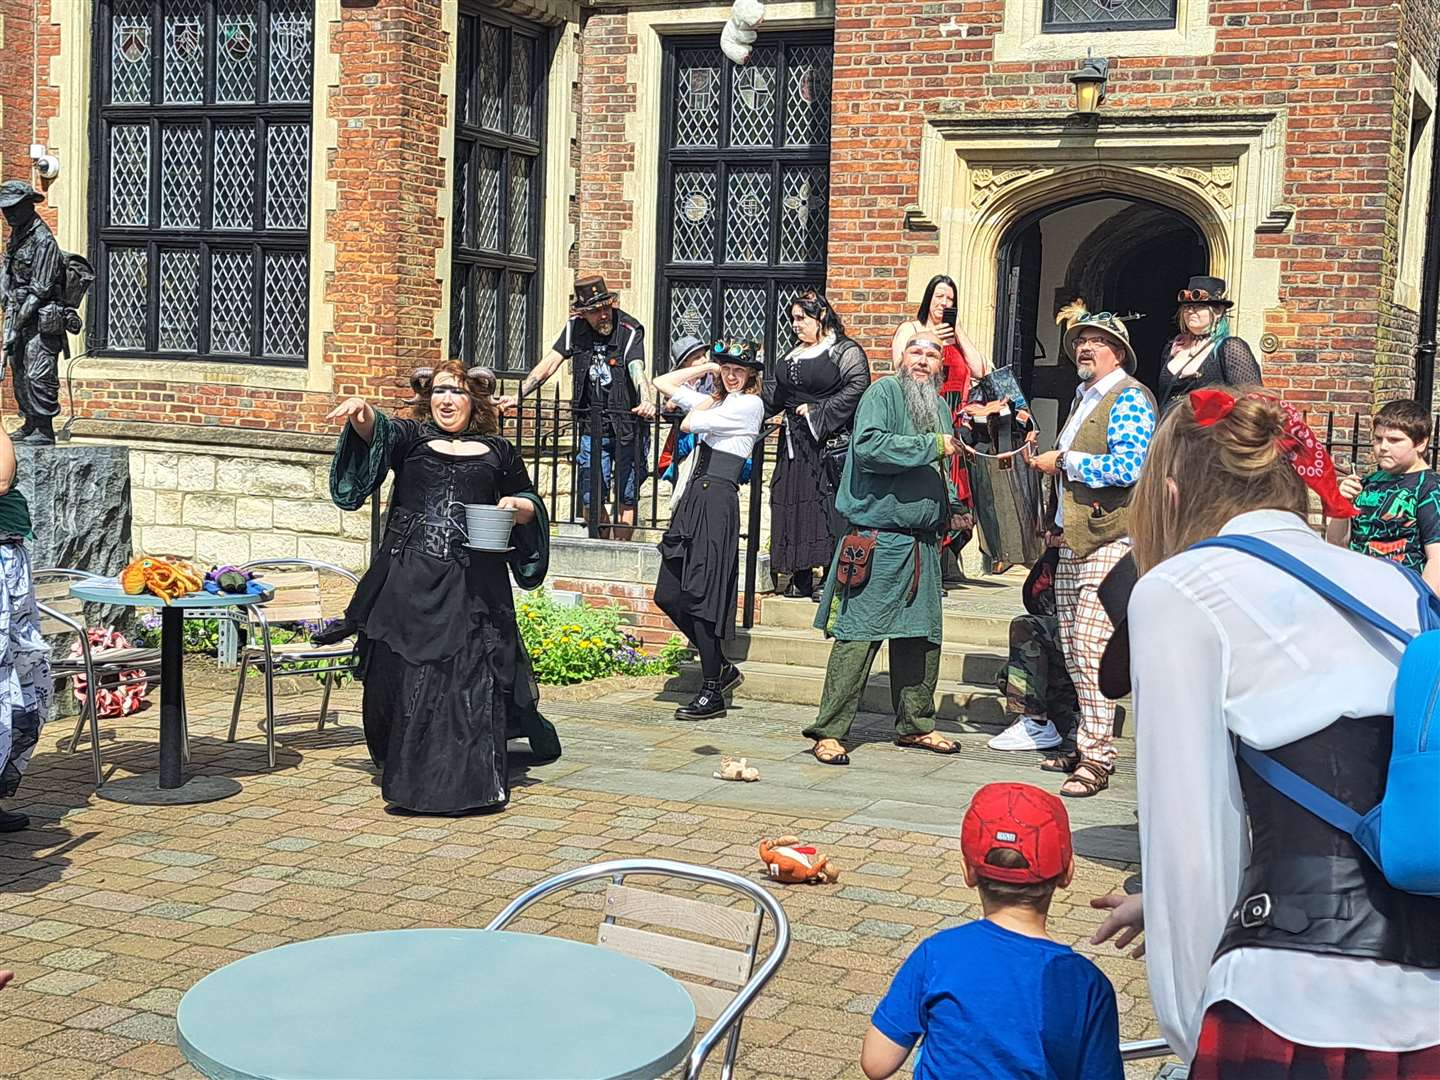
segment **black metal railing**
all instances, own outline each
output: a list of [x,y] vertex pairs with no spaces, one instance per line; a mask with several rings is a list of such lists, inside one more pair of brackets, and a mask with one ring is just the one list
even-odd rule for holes
[[[1371,448],[1371,417],[1357,413],[1339,417],[1333,412],[1322,414],[1319,422],[1312,416],[1306,419],[1317,431],[1323,430],[1326,449],[1336,461],[1337,471],[1343,476],[1350,470],[1364,473],[1362,461]],[[1440,415],[1432,418],[1430,439],[1426,450],[1430,468],[1440,468]]]

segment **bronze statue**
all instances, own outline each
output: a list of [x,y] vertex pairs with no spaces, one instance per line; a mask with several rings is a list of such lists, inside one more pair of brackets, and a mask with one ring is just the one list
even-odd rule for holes
[[5,316],[3,356],[0,360],[0,378],[6,363],[13,365],[14,394],[25,423],[12,435],[17,441],[34,444],[54,444],[53,418],[59,413],[59,354],[68,350],[68,335],[82,328],[76,309],[94,276],[87,263],[62,251],[50,230],[34,209],[44,197],[23,181],[13,180],[0,184],[0,208],[9,226],[0,290]]

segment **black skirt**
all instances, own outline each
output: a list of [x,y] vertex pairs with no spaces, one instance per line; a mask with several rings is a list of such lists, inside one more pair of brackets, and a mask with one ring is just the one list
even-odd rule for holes
[[703,475],[692,478],[658,547],[662,561],[653,599],[658,607],[682,627],[686,616],[714,627],[718,638],[734,638],[738,590],[738,549],[739,505],[737,485],[727,480]]
[[[795,573],[830,565],[841,531],[835,519],[835,489],[826,473],[822,458],[822,449],[813,437],[803,418],[787,417],[787,430],[780,440],[777,466],[771,483],[771,568],[774,572]],[[788,455],[787,442],[794,450],[793,458]]]

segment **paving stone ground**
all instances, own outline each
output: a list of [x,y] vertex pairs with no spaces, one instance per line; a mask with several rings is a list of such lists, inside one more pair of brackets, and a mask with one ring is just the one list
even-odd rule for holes
[[[0,838],[0,965],[16,969],[16,983],[0,994],[0,1076],[49,1080],[197,1076],[174,1046],[174,1014],[184,990],[209,972],[250,953],[326,934],[423,926],[482,927],[516,892],[553,872],[611,857],[658,856],[717,866],[762,879],[754,844],[761,836],[793,833],[817,843],[844,871],[833,886],[777,887],[796,939],[789,958],[748,1016],[737,1077],[858,1078],[857,1054],[868,1014],[902,960],[927,933],[979,916],[975,895],[963,885],[958,848],[959,821],[975,787],[992,779],[1052,780],[1027,756],[986,751],[981,733],[960,734],[966,752],[948,759],[890,746],[882,718],[863,718],[850,769],[820,767],[804,755],[806,709],[740,699],[725,720],[686,725],[671,718],[674,703],[644,688],[610,692],[595,700],[546,703],[565,743],[565,756],[549,766],[528,766],[523,751],[513,754],[515,794],[507,813],[459,819],[386,815],[359,728],[359,689],[337,691],[326,730],[314,728],[318,694],[284,697],[279,768],[267,772],[257,694],[247,705],[238,745],[227,745],[228,695],[191,686],[192,771],[239,779],[243,792],[222,802],[190,807],[133,807],[95,798],[87,753],[65,753],[71,722],[49,725],[16,801],[34,819],[30,830]],[[1109,792],[1071,805],[1079,859],[1074,883],[1052,908],[1053,935],[1094,957],[1116,986],[1125,1040],[1156,1034],[1141,962],[1084,944],[1098,921],[1088,898],[1137,882],[1133,773],[1128,750]],[[106,766],[120,775],[154,768],[158,711],[153,704],[133,718],[104,724]],[[594,941],[597,912],[585,901],[539,907],[523,928]],[[722,752],[745,756],[763,772],[759,784],[722,783],[711,776]],[[1152,1076],[1161,1062],[1132,1063],[1129,1076]]]

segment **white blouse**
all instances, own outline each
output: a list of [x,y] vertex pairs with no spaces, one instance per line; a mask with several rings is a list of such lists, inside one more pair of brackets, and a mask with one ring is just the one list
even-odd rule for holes
[[[1242,552],[1209,549],[1178,554],[1140,578],[1129,604],[1148,978],[1153,1006],[1163,1035],[1183,1060],[1192,1060],[1205,1010],[1213,1001],[1230,1000],[1287,1040],[1308,1045],[1398,1052],[1440,1044],[1440,973],[1370,959],[1244,947],[1213,959],[1249,855],[1249,838],[1230,734],[1266,750],[1309,736],[1343,717],[1391,715],[1399,651],[1398,643],[1356,623],[1291,577]],[[1418,628],[1416,591],[1392,565],[1325,543],[1294,513],[1259,510],[1232,518],[1221,534],[1254,534],[1299,558],[1409,632]]]
[[710,400],[708,396],[688,386],[681,386],[670,399],[687,414],[688,429],[715,451],[748,459],[759,436],[763,418],[764,407],[760,394],[730,393],[721,401],[703,410],[694,411],[698,405]]

